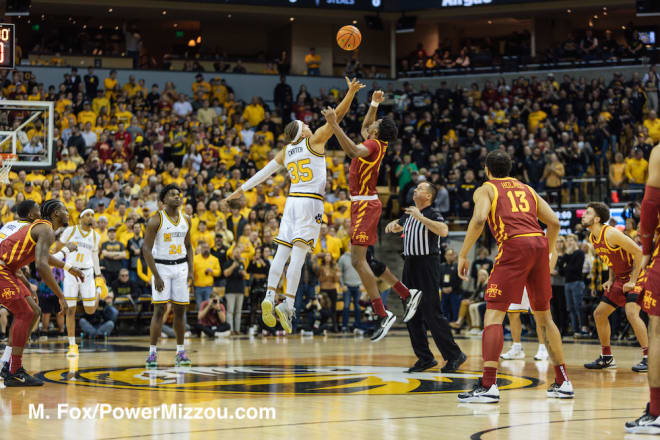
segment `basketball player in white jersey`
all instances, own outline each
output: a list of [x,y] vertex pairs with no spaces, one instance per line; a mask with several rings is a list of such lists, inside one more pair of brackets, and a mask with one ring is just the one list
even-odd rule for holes
[[154,307],[150,328],[150,349],[146,364],[147,368],[157,368],[157,343],[161,332],[164,315],[168,301],[173,304],[174,320],[173,325],[177,342],[177,352],[175,358],[175,367],[188,367],[192,364],[184,349],[185,315],[186,308],[189,303],[189,286],[193,286],[193,251],[190,236],[190,219],[181,212],[182,199],[180,189],[174,183],[164,187],[159,194],[159,200],[164,204],[164,208],[148,219],[142,251],[145,260],[152,272],[152,303]]
[[[239,197],[243,192],[249,190],[267,180],[270,176],[285,166],[288,171],[291,183],[278,235],[273,241],[279,245],[269,271],[267,292],[262,304],[262,316],[265,324],[271,327],[276,325],[273,309],[276,301],[275,293],[287,261],[291,257],[286,275],[286,300],[274,308],[283,328],[287,333],[291,333],[295,298],[307,252],[313,249],[319,236],[323,216],[326,179],[325,144],[334,133],[327,123],[313,133],[306,123],[295,120],[285,126],[285,133],[288,144],[268,164],[228,197],[226,201]],[[346,78],[348,91],[336,110],[338,122],[346,115],[357,92],[365,86],[357,81]]]
[[[98,254],[100,241],[100,235],[93,229],[94,219],[94,209],[85,209],[80,213],[78,225],[70,226],[64,229],[54,247],[55,253],[61,249],[64,254],[65,262],[82,271],[85,276],[84,281],[80,281],[68,272],[64,271],[63,291],[68,307],[66,314],[66,326],[69,346],[66,357],[77,357],[79,353],[75,338],[76,323],[75,319],[76,305],[79,298],[82,299],[85,314],[94,314],[98,305],[97,284],[106,283],[101,274]],[[75,243],[75,250],[70,251],[63,246]]]
[[[521,342],[522,329],[521,316],[522,313],[529,313],[530,309],[530,305],[526,286],[523,292],[522,300],[520,304],[510,304],[507,313],[509,320],[512,339],[513,343],[511,348],[508,352],[501,354],[500,358],[507,360],[518,360],[526,358]],[[549,356],[545,344],[539,343],[538,349],[534,359],[538,361],[548,360]]]

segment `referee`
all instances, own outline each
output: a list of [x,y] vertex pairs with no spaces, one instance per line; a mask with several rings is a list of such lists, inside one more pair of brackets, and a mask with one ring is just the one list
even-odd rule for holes
[[446,372],[456,371],[467,358],[455,342],[448,322],[442,312],[439,292],[441,285],[439,245],[439,236],[447,236],[448,228],[439,212],[432,205],[438,190],[430,183],[423,180],[415,189],[413,198],[415,205],[406,209],[403,217],[388,224],[385,231],[392,233],[403,232],[405,261],[403,271],[402,282],[410,288],[418,289],[423,292],[421,302],[417,313],[407,324],[414,352],[419,359],[407,372],[420,372],[436,366],[438,364],[429,348],[426,332],[428,328],[443,358],[448,361],[441,371]]

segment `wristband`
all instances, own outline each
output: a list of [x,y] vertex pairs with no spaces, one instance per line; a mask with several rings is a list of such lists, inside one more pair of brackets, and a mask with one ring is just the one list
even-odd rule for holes
[[64,265],[63,270],[67,271],[68,273],[72,267],[72,265],[68,263],[64,263]]
[[372,100],[370,106],[376,108],[379,106],[379,103],[376,102]]

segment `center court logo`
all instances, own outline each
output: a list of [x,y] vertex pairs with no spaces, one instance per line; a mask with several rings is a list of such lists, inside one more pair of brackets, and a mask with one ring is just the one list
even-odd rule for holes
[[[404,367],[377,366],[245,365],[227,365],[223,366],[204,366],[182,369],[146,370],[142,367],[98,368],[80,369],[72,379],[67,370],[53,370],[40,373],[39,377],[50,382],[70,385],[127,389],[203,393],[294,395],[317,395],[362,394],[380,395],[434,393],[454,393],[469,390],[480,377],[481,373],[461,372],[442,374],[438,370],[412,374],[404,373]],[[536,386],[540,382],[535,378],[506,375],[498,375],[500,389],[516,389]]]

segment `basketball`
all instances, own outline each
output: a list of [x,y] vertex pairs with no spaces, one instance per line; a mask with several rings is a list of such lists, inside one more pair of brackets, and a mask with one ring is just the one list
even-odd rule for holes
[[352,25],[346,25],[341,28],[338,32],[336,37],[337,43],[343,50],[350,51],[357,49],[359,47],[362,38],[361,33],[358,28]]

